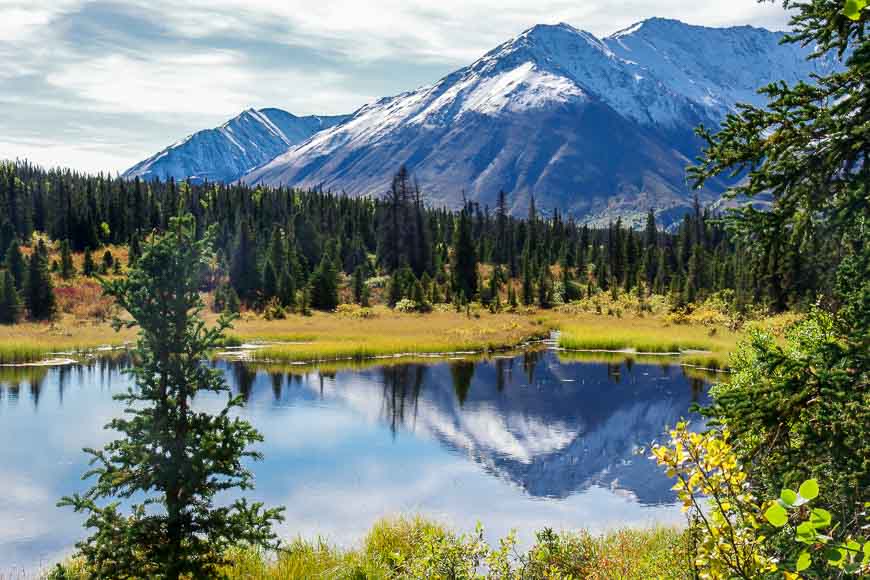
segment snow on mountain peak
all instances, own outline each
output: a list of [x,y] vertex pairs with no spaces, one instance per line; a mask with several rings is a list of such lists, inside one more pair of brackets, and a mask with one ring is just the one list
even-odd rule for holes
[[248,108],[216,128],[197,132],[170,146],[126,171],[123,176],[127,178],[164,179],[168,178],[219,181],[232,181],[271,159],[319,131],[343,121],[346,117],[298,117],[276,108],[260,109]]

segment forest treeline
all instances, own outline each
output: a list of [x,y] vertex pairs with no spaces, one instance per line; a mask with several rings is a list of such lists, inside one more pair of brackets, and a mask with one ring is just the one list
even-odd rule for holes
[[[217,258],[205,282],[218,290],[218,304],[231,304],[238,300],[249,305],[333,309],[339,301],[340,272],[347,274],[354,302],[366,303],[370,278],[389,276],[384,298],[392,307],[404,299],[423,309],[429,304],[479,301],[493,308],[522,304],[544,307],[608,291],[668,294],[674,307],[684,307],[723,290],[739,312],[752,307],[778,311],[815,300],[831,283],[821,255],[836,251],[836,241],[794,230],[790,237],[762,247],[744,247],[711,212],[698,204],[667,232],[659,227],[651,210],[644,228],[635,231],[618,219],[605,228],[594,228],[564,216],[557,210],[541,212],[532,198],[528,215],[522,219],[509,214],[510,200],[503,192],[492,209],[469,201],[458,211],[429,206],[423,191],[404,167],[398,170],[388,191],[379,197],[354,198],[326,192],[222,184],[128,180],[61,169],[46,170],[26,162],[0,163],[0,248],[8,248],[4,263],[12,284],[4,278],[0,318],[14,320],[16,304],[27,306],[31,318],[42,319],[52,316],[50,298],[39,298],[37,288],[51,283],[46,267],[71,278],[70,251],[85,251],[87,275],[95,269],[92,254],[107,244],[128,245],[134,261],[145,236],[165,229],[171,217],[187,212],[194,216],[198,237],[214,226]],[[34,232],[43,232],[63,255],[52,264],[37,242],[30,254],[41,262],[29,268],[19,249],[32,243]],[[36,271],[32,283],[25,272]]]

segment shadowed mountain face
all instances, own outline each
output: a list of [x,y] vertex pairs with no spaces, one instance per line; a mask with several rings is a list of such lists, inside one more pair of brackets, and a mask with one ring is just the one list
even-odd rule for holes
[[[649,206],[671,215],[690,205],[691,193],[684,171],[701,149],[692,131],[700,123],[715,125],[740,102],[762,103],[756,88],[778,79],[794,81],[835,63],[805,61],[809,49],[779,44],[783,34],[750,27],[715,29],[652,18],[602,40],[566,24],[536,26],[494,49],[476,62],[430,85],[365,106],[345,123],[317,134],[241,178],[247,183],[326,188],[354,195],[383,193],[393,172],[403,163],[417,176],[433,203],[457,206],[463,193],[470,199],[491,204],[501,188],[509,193],[515,212],[524,211],[530,195],[535,194],[544,206],[559,207],[579,217],[605,220],[612,216],[641,217]],[[713,201],[726,184],[713,180],[700,195]]]
[[[620,363],[608,364],[561,364],[554,353],[528,353],[520,357],[499,359],[489,363],[456,362],[433,365],[402,365],[358,373],[339,373],[330,379],[305,383],[326,401],[341,401],[363,414],[385,422],[397,433],[405,431],[435,438],[451,450],[472,459],[490,473],[520,487],[533,497],[564,498],[595,486],[615,489],[636,497],[640,504],[655,505],[675,501],[670,482],[643,450],[679,420],[688,416],[691,403],[705,399],[703,381],[687,377],[680,367]],[[248,381],[253,382],[255,374],[247,374]]]
[[249,109],[217,128],[200,131],[169,147],[124,172],[123,177],[132,179],[138,177],[146,180],[189,179],[193,182],[231,182],[323,129],[331,127],[345,120],[346,116],[322,117],[315,116],[297,117],[281,109],[268,108],[259,110]]

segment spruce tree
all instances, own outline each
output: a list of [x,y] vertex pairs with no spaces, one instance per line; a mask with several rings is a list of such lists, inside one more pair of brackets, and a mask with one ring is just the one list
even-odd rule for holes
[[403,297],[402,286],[399,275],[399,270],[395,270],[392,275],[389,285],[388,304],[390,307],[394,307]]
[[20,296],[15,286],[13,277],[7,270],[0,272],[0,323],[7,324],[13,324],[19,321],[21,314],[22,305]]
[[102,257],[100,269],[101,274],[108,274],[112,267],[114,262],[114,258],[110,250],[106,249]]
[[[225,562],[228,548],[241,544],[269,547],[276,543],[271,524],[281,519],[281,509],[263,509],[261,504],[238,499],[227,506],[214,505],[218,492],[252,487],[253,477],[242,461],[260,456],[248,448],[263,438],[247,421],[231,416],[232,409],[242,404],[241,398],[229,398],[223,411],[217,414],[192,409],[193,398],[200,392],[229,393],[229,389],[220,370],[207,365],[207,352],[219,345],[233,318],[222,315],[214,328],[207,328],[199,316],[204,306],[199,293],[199,275],[210,253],[210,238],[196,241],[192,216],[171,218],[167,232],[149,241],[127,278],[103,282],[104,291],[131,315],[132,322],[117,320],[115,326],[139,326],[136,366],[129,370],[136,384],[118,398],[125,402],[125,416],[113,420],[106,426],[122,436],[99,450],[88,449],[94,467],[85,475],[97,478],[89,491],[64,498],[60,503],[87,515],[85,524],[94,534],[78,544],[80,554],[95,577],[128,578],[157,577],[170,579],[214,577]],[[133,502],[127,514],[123,513],[117,500],[127,498]]]
[[139,240],[139,236],[136,232],[131,236],[130,240],[128,252],[128,265],[133,265],[141,252]]
[[534,291],[533,275],[531,265],[528,258],[528,256],[525,252],[523,257],[522,278],[522,287],[521,289],[522,301],[524,305],[529,306],[533,304],[535,300]]
[[92,277],[94,275],[96,268],[93,257],[90,247],[87,247],[84,252],[83,265],[83,275],[88,277]]
[[12,276],[16,287],[19,291],[23,291],[27,268],[24,257],[20,250],[20,246],[17,239],[13,239],[10,243],[5,255],[5,263],[7,270]]
[[231,284],[241,299],[249,302],[255,299],[261,283],[257,262],[257,252],[252,230],[249,223],[245,221],[240,225],[238,237],[230,269],[230,280]]
[[51,276],[48,263],[48,252],[44,242],[40,240],[33,250],[28,266],[28,273],[25,286],[25,297],[30,316],[34,320],[48,320],[54,317],[56,310],[56,304]]
[[278,295],[281,305],[286,308],[290,308],[294,306],[296,302],[296,283],[288,268],[283,268],[281,274],[279,281],[279,291]]
[[467,207],[459,213],[459,219],[454,234],[454,269],[456,277],[456,292],[469,300],[473,299],[478,290],[478,282],[477,259],[471,225],[470,208]]
[[263,281],[262,294],[264,299],[268,300],[279,295],[279,280],[278,275],[271,259],[266,261],[263,273]]
[[60,245],[61,256],[60,271],[61,276],[64,280],[68,280],[74,277],[76,273],[75,267],[73,261],[72,254],[68,240],[63,240]]
[[338,287],[337,274],[333,262],[328,253],[323,256],[319,266],[312,275],[309,285],[311,293],[310,296],[310,306],[316,309],[329,311],[335,309],[338,304]]
[[358,304],[362,304],[362,297],[364,285],[364,278],[363,270],[362,266],[357,266],[354,271],[353,280],[353,290],[354,302]]

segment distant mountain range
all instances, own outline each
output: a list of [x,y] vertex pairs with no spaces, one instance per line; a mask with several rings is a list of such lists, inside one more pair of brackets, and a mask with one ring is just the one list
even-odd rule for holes
[[316,133],[346,120],[349,116],[312,116],[300,117],[276,108],[248,109],[219,127],[198,132],[170,146],[127,170],[123,175],[128,178],[156,179],[165,180],[171,177],[178,179],[189,179],[195,182],[209,181],[232,182],[284,152],[290,147],[306,140]]
[[[655,17],[602,39],[566,24],[535,26],[492,50],[476,62],[429,85],[366,105],[350,117],[298,118],[275,109],[246,112],[219,129],[198,133],[126,172],[126,176],[223,179],[258,184],[325,188],[351,195],[382,194],[395,170],[404,163],[417,176],[431,204],[457,206],[462,196],[493,206],[499,190],[507,191],[514,211],[524,211],[533,193],[540,207],[558,208],[585,220],[605,220],[617,216],[640,218],[650,206],[665,214],[677,215],[689,207],[692,194],[684,173],[701,147],[692,130],[700,123],[715,125],[740,102],[762,104],[757,88],[777,80],[793,82],[836,65],[834,60],[807,60],[810,49],[780,42],[784,34],[754,27],[708,28]],[[700,195],[712,202],[727,184],[713,180]],[[291,137],[283,127],[305,125]],[[235,127],[256,127],[245,133]],[[270,122],[254,122],[261,116]]]

